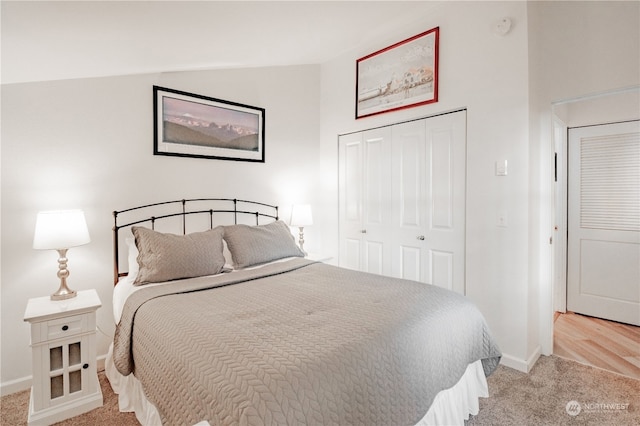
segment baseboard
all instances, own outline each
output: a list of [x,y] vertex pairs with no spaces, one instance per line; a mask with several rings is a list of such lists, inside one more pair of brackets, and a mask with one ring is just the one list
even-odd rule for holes
[[4,396],[29,389],[32,384],[32,376],[28,376],[26,377],[4,382],[0,385],[0,396]]
[[[0,396],[3,396],[26,390],[30,389],[32,385],[32,376],[30,375],[25,377],[1,383],[0,386]],[[97,360],[97,371],[103,371],[105,366],[106,354],[98,357]]]
[[541,355],[541,349],[539,345],[528,359],[522,359],[503,353],[500,363],[505,366],[512,368],[525,373],[529,373]]

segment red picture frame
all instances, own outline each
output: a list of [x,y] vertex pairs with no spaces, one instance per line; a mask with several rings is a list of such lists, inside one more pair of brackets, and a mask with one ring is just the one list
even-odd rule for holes
[[355,115],[356,119],[397,110],[438,102],[438,80],[439,26],[429,30],[358,59],[356,63],[356,108]]

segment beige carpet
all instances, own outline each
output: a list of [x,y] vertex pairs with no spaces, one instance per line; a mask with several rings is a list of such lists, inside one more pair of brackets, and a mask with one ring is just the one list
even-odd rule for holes
[[[82,415],[57,423],[55,425],[76,426],[117,426],[140,425],[133,413],[120,413],[118,409],[118,400],[103,372],[100,372],[98,375],[103,395],[103,406]],[[27,424],[30,391],[27,390],[2,397],[0,403],[0,426],[22,426]]]
[[[490,425],[574,425],[613,426],[640,425],[640,381],[604,371],[555,356],[541,357],[529,375],[500,365],[488,381],[491,397],[480,401],[480,413],[467,422],[467,426]],[[132,413],[118,413],[117,398],[112,391],[103,373],[99,374],[105,406],[57,424],[62,425],[90,425],[94,426],[103,425],[116,426],[139,425]],[[29,390],[2,397],[0,424],[4,426],[26,425],[29,395]],[[572,415],[567,413],[568,404]]]
[[605,426],[640,426],[640,381],[555,356],[542,356],[528,375],[501,365],[488,379],[490,398],[480,400],[480,413],[467,422],[467,426],[492,425],[582,425]]

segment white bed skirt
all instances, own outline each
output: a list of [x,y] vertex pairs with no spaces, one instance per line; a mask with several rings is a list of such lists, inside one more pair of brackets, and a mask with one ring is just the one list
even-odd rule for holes
[[[418,422],[418,426],[439,425],[463,425],[465,420],[469,420],[469,415],[476,415],[479,410],[479,397],[489,397],[488,388],[481,361],[479,360],[467,366],[465,373],[456,385],[437,394],[427,414]],[[162,426],[159,414],[155,406],[147,400],[141,384],[133,375],[125,376],[121,375],[115,367],[112,354],[113,344],[109,349],[105,363],[105,373],[114,392],[118,394],[119,410],[123,412],[135,412],[137,420],[144,426]],[[207,421],[201,421],[197,426],[208,425]]]
[[452,387],[438,393],[427,413],[418,424],[419,426],[436,425],[464,425],[464,421],[469,419],[469,415],[476,415],[479,411],[479,397],[489,397],[488,386],[481,360],[468,365],[464,374],[458,382]]

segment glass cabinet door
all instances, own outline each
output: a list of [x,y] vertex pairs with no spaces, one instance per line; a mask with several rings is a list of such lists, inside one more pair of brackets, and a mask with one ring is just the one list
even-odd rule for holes
[[49,379],[48,387],[50,391],[50,399],[52,403],[58,399],[63,400],[67,397],[78,395],[83,391],[84,371],[88,368],[88,364],[83,364],[82,360],[86,359],[84,343],[82,339],[73,341],[72,340],[50,344],[48,349]]

